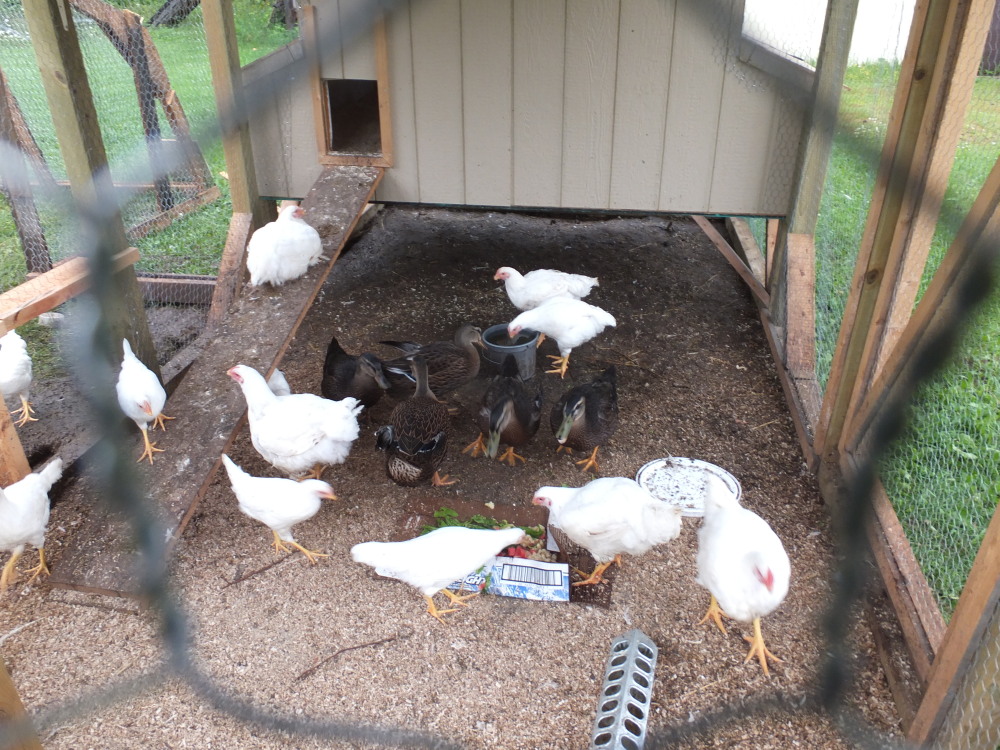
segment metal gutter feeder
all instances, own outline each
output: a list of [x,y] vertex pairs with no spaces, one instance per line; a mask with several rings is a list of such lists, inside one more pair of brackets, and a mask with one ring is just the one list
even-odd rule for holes
[[658,648],[652,640],[640,630],[634,629],[613,640],[605,671],[605,677],[598,704],[598,710],[593,729],[590,750],[641,750],[644,745]]

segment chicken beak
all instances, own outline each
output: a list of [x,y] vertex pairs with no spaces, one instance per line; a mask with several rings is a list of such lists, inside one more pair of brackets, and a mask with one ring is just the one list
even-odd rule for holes
[[546,498],[539,496],[534,496],[531,501],[532,504],[542,506],[546,505]]
[[140,403],[140,407],[144,413],[149,416],[153,416],[152,408],[149,401],[144,401]]
[[236,370],[237,365],[227,370],[227,375],[231,378],[238,383],[242,383],[243,379]]
[[502,280],[503,277],[501,275],[499,271],[496,271],[494,275],[493,280]]
[[321,493],[320,496],[322,499],[331,500],[338,500],[338,497],[332,492],[328,493]]

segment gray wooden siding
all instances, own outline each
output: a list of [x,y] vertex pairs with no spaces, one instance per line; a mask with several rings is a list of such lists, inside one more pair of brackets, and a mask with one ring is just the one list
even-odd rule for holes
[[[421,0],[399,6],[387,20],[394,161],[376,194],[379,200],[451,204],[783,215],[787,204],[803,113],[769,76],[737,59],[743,0],[719,0],[709,17],[700,0]],[[329,51],[321,64],[325,77],[374,77],[372,41],[369,34],[340,51]],[[356,0],[316,0],[321,28],[337,25],[340,13]],[[289,178],[289,189],[299,195],[308,188],[317,169],[298,160],[283,171],[303,174]],[[283,120],[312,128],[312,104],[306,95],[293,106],[304,110]],[[266,136],[253,127],[255,159]],[[280,169],[257,165],[265,180]],[[309,160],[308,154],[294,153],[291,158]]]

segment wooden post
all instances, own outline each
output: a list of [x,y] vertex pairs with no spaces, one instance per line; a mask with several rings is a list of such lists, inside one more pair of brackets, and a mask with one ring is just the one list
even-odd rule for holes
[[792,378],[799,380],[815,379],[815,245],[813,239],[837,122],[841,92],[849,57],[850,46],[859,0],[832,0],[828,5],[811,100],[810,120],[798,154],[797,180],[785,231],[780,232],[781,243],[774,259],[772,276],[768,288],[774,300],[773,317],[784,329],[787,366]]
[[921,347],[938,336],[944,327],[951,324],[957,300],[964,294],[965,286],[972,281],[978,267],[970,261],[976,253],[990,253],[995,263],[997,245],[1000,241],[1000,159],[998,159],[927,290],[875,383],[858,409],[857,418],[851,422],[845,449],[850,453],[866,437],[873,421],[884,412],[887,404],[897,401],[909,391],[913,370]]
[[[25,0],[24,8],[40,73],[75,201],[81,207],[95,206],[113,200],[114,192],[91,92],[70,7],[61,0]],[[159,369],[155,350],[145,314],[141,292],[133,268],[129,266],[113,276],[114,293],[101,300],[105,306],[113,339],[129,338],[139,358],[159,376]],[[117,254],[128,249],[120,214],[116,212],[101,228],[110,253]],[[120,346],[113,349],[121,356]]]
[[173,198],[168,174],[162,172],[165,165],[158,114],[156,109],[157,89],[151,75],[140,16],[131,11],[125,10],[121,12],[125,23],[128,55],[127,59],[131,65],[135,82],[139,109],[145,135],[154,184],[158,210],[162,212],[170,210],[173,206]]
[[238,52],[233,15],[232,0],[203,0],[202,7],[205,31],[217,107],[221,124],[222,139],[228,174],[234,214],[253,213],[252,229],[260,228],[274,216],[273,207],[267,206],[258,193]]
[[922,241],[911,232],[911,226],[937,214],[941,196],[924,190],[929,177],[937,174],[942,160],[950,162],[955,145],[942,129],[952,129],[957,140],[964,112],[950,113],[946,107],[964,101],[957,91],[972,82],[951,84],[953,74],[975,75],[975,66],[966,74],[963,62],[981,34],[971,28],[970,19],[980,16],[982,4],[994,0],[918,0],[907,48],[901,68],[869,213],[832,365],[817,433],[817,451],[828,460],[835,460],[849,415],[871,381],[883,342],[883,333],[905,257],[911,243]]
[[30,729],[29,719],[18,694],[2,659],[0,659],[0,729],[9,722],[14,720],[27,722],[24,735],[20,740],[11,745],[5,745],[5,750],[42,750],[42,746],[33,730]]
[[[935,747],[992,747],[996,745],[998,692],[1000,675],[996,668],[1000,655],[1000,640],[996,637],[1000,626],[1000,513],[994,513],[940,648],[933,663],[924,697],[908,732],[909,738],[923,747],[933,742]],[[969,721],[982,725],[979,730],[993,735],[990,743],[969,741],[973,731],[968,725]],[[945,724],[951,724],[951,734],[965,734],[943,744],[935,737]],[[966,694],[963,700],[956,700],[961,692]]]
[[23,478],[31,471],[14,424],[4,400],[0,395],[0,487],[6,487]]
[[0,174],[0,185],[9,200],[12,215],[25,258],[27,272],[44,272],[53,266],[32,194],[20,139],[17,134],[11,104],[13,98],[9,96],[5,74],[0,70],[0,141],[6,141],[8,150],[3,159],[4,168]]

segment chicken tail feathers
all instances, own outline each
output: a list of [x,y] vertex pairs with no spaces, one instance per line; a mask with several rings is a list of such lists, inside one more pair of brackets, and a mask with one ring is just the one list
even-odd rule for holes
[[48,492],[55,483],[62,476],[63,466],[62,458],[56,457],[41,470],[38,475],[46,493]]

